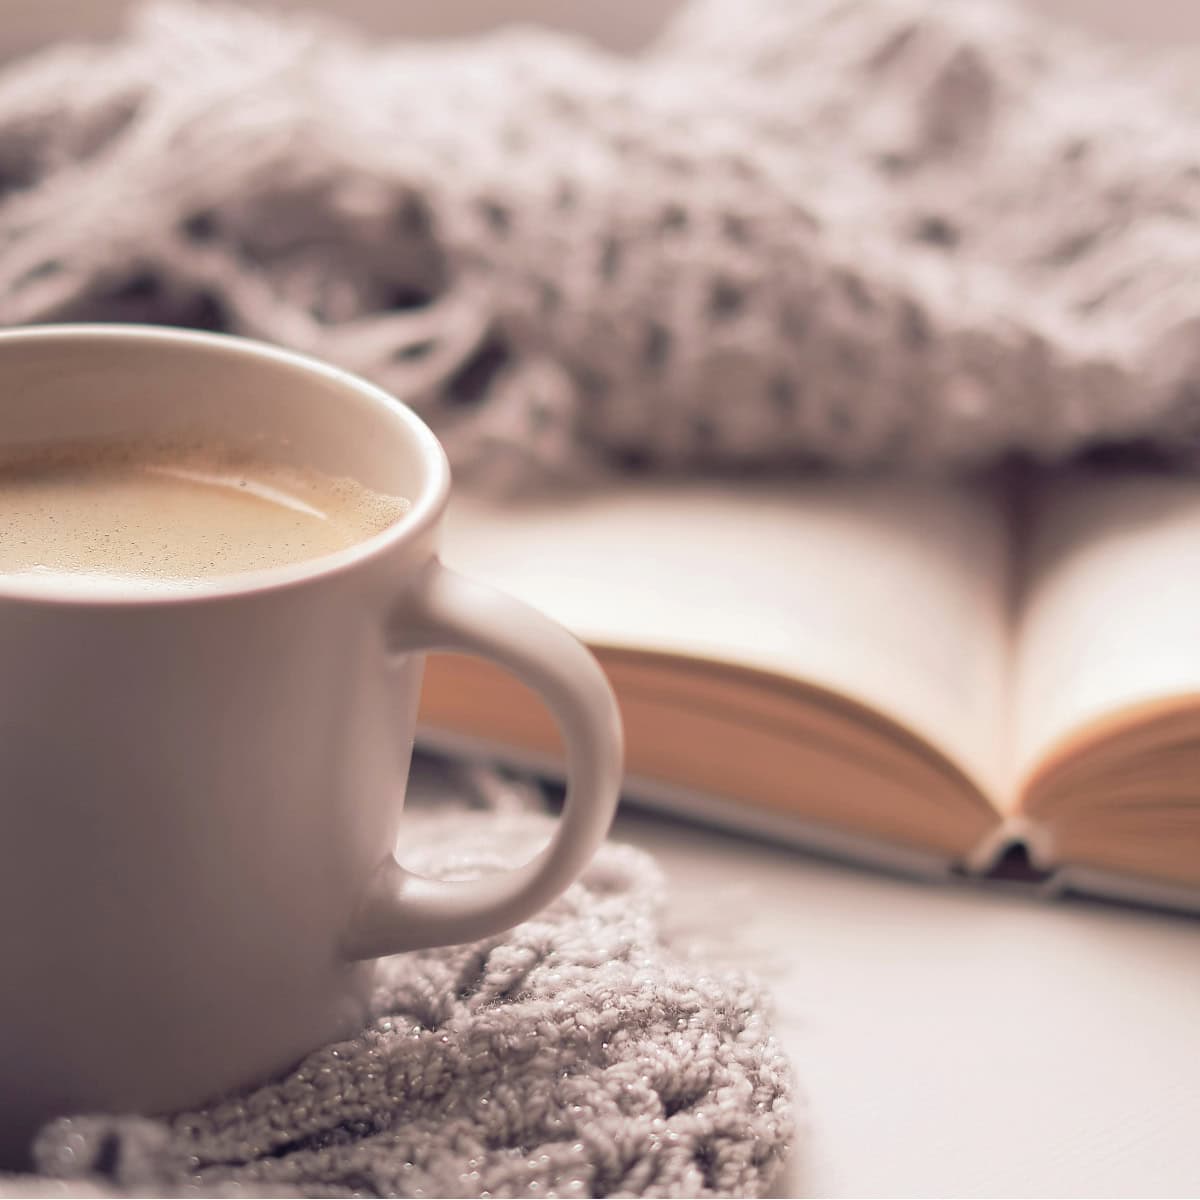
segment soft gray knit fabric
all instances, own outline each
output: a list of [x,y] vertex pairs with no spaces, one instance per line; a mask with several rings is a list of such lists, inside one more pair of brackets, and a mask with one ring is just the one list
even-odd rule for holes
[[374,44],[333,28],[203,4],[171,3],[148,7],[115,45],[53,49],[0,75],[0,323],[131,316],[234,329],[311,350],[380,381],[427,413],[459,461],[535,461],[577,473],[589,462],[970,462],[1019,447],[1049,459],[1098,442],[1144,439],[1173,450],[1194,447],[1200,419],[1200,131],[1166,82],[987,0],[695,0],[658,45],[637,59],[617,59],[567,37],[522,30],[463,44]]
[[[141,319],[231,329],[312,351],[377,380],[425,412],[459,464],[582,473],[601,464],[971,463],[1017,448],[1048,459],[1116,440],[1193,453],[1200,421],[1200,132],[1173,92],[1101,51],[980,0],[696,0],[655,48],[629,61],[545,32],[508,33],[466,45],[375,45],[333,28],[204,3],[154,4],[111,46],[58,48],[0,72],[0,323],[77,319]],[[385,961],[372,1026],[353,1042],[321,1050],[285,1080],[204,1111],[163,1120],[75,1118],[45,1130],[37,1148],[43,1178],[0,1182],[0,1192],[85,1194],[702,1195],[761,1192],[789,1135],[786,1072],[751,983],[671,955],[656,933],[659,881],[644,855],[609,846],[572,890],[540,919],[483,944]],[[506,856],[494,824],[479,832],[468,860],[486,866]],[[465,834],[457,817],[427,863],[446,862]],[[505,836],[523,843],[530,833],[515,817]]]
[[[787,1065],[769,1031],[761,993],[750,980],[669,950],[659,929],[664,883],[650,858],[632,848],[609,844],[565,896],[538,918],[511,932],[473,945],[400,956],[381,963],[371,1025],[355,1040],[320,1049],[285,1077],[251,1093],[168,1119],[83,1117],[63,1120],[45,1129],[35,1148],[41,1177],[0,1177],[0,1195],[246,1195],[529,1196],[533,1197],[758,1195],[779,1165],[791,1130]],[[430,872],[488,870],[526,857],[547,832],[545,819],[519,814],[457,815],[416,821],[407,863]]]

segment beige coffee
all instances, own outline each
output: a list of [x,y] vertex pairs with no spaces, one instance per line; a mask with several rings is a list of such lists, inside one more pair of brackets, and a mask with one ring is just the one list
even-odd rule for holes
[[404,516],[408,501],[374,491],[350,479],[287,466],[252,456],[202,448],[174,449],[126,446],[61,448],[0,463],[0,578],[32,575],[81,585],[102,581],[173,587],[220,576],[302,562],[344,549],[384,530]]

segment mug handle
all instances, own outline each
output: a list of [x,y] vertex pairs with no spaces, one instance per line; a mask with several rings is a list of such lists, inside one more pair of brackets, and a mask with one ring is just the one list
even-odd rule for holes
[[565,629],[517,599],[461,575],[435,560],[393,608],[389,624],[389,647],[393,652],[464,651],[495,660],[540,693],[557,720],[566,748],[567,790],[563,811],[551,841],[533,860],[521,867],[469,881],[441,882],[407,872],[390,853],[374,874],[341,947],[346,958],[355,960],[474,940],[511,928],[546,906],[572,883],[605,837],[617,803],[623,765],[623,741],[619,714],[611,686],[591,653]]

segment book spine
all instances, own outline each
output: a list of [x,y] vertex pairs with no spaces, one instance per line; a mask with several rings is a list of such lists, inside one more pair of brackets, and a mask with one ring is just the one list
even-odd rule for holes
[[968,874],[984,877],[995,873],[999,864],[1016,850],[1023,851],[1031,867],[1037,872],[1052,873],[1057,863],[1054,841],[1051,832],[1045,827],[1022,816],[1004,818],[1002,823],[987,833],[977,846],[967,857],[964,864]]

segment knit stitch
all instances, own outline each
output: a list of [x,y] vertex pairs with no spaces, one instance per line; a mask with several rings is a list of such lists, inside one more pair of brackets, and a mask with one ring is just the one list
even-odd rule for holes
[[551,32],[511,31],[461,44],[372,43],[334,26],[207,4],[155,3],[113,45],[56,47],[0,74],[0,324],[86,318],[145,319],[236,330],[314,352],[379,381],[427,414],[460,464],[509,461],[577,474],[595,464],[970,464],[1018,449],[1048,460],[1120,440],[1194,453],[1200,421],[1200,132],[1164,81],[1101,49],[988,0],[696,0],[645,55],[627,60]]
[[[170,1117],[67,1117],[45,1128],[35,1148],[40,1177],[0,1178],[0,1195],[79,1195],[532,1196],[697,1196],[762,1194],[780,1164],[791,1131],[788,1067],[769,1029],[762,995],[750,980],[669,950],[659,930],[664,882],[649,856],[628,847],[607,845],[566,895],[535,919],[508,933],[471,945],[419,952],[382,961],[369,1026],[353,1040],[318,1050],[287,1075],[255,1091]],[[522,860],[547,833],[548,821],[522,815],[426,817],[410,833],[418,851],[405,863],[431,873],[487,871]]]
[[[0,72],[0,324],[89,319],[151,320],[249,334],[309,351],[372,378],[416,406],[444,438],[457,465],[578,475],[612,466],[969,465],[1019,450],[1046,460],[1121,441],[1195,456],[1200,419],[1200,134],[1165,82],[1090,44],[985,0],[694,0],[656,46],[628,60],[549,32],[507,32],[467,44],[379,44],[318,21],[177,0],[143,8],[123,38],[106,46],[60,46]],[[709,1195],[763,1191],[789,1137],[787,1073],[753,984],[670,953],[656,930],[661,883],[644,855],[607,846],[578,884],[537,920],[487,942],[385,960],[369,1029],[351,1042],[318,1051],[284,1079],[195,1113],[162,1118],[70,1117],[44,1131],[36,1149],[43,1180],[5,1181],[0,1192],[93,1194]],[[531,833],[520,817],[493,817],[454,865],[494,866]],[[465,833],[457,816],[427,848],[427,869],[450,862]]]

